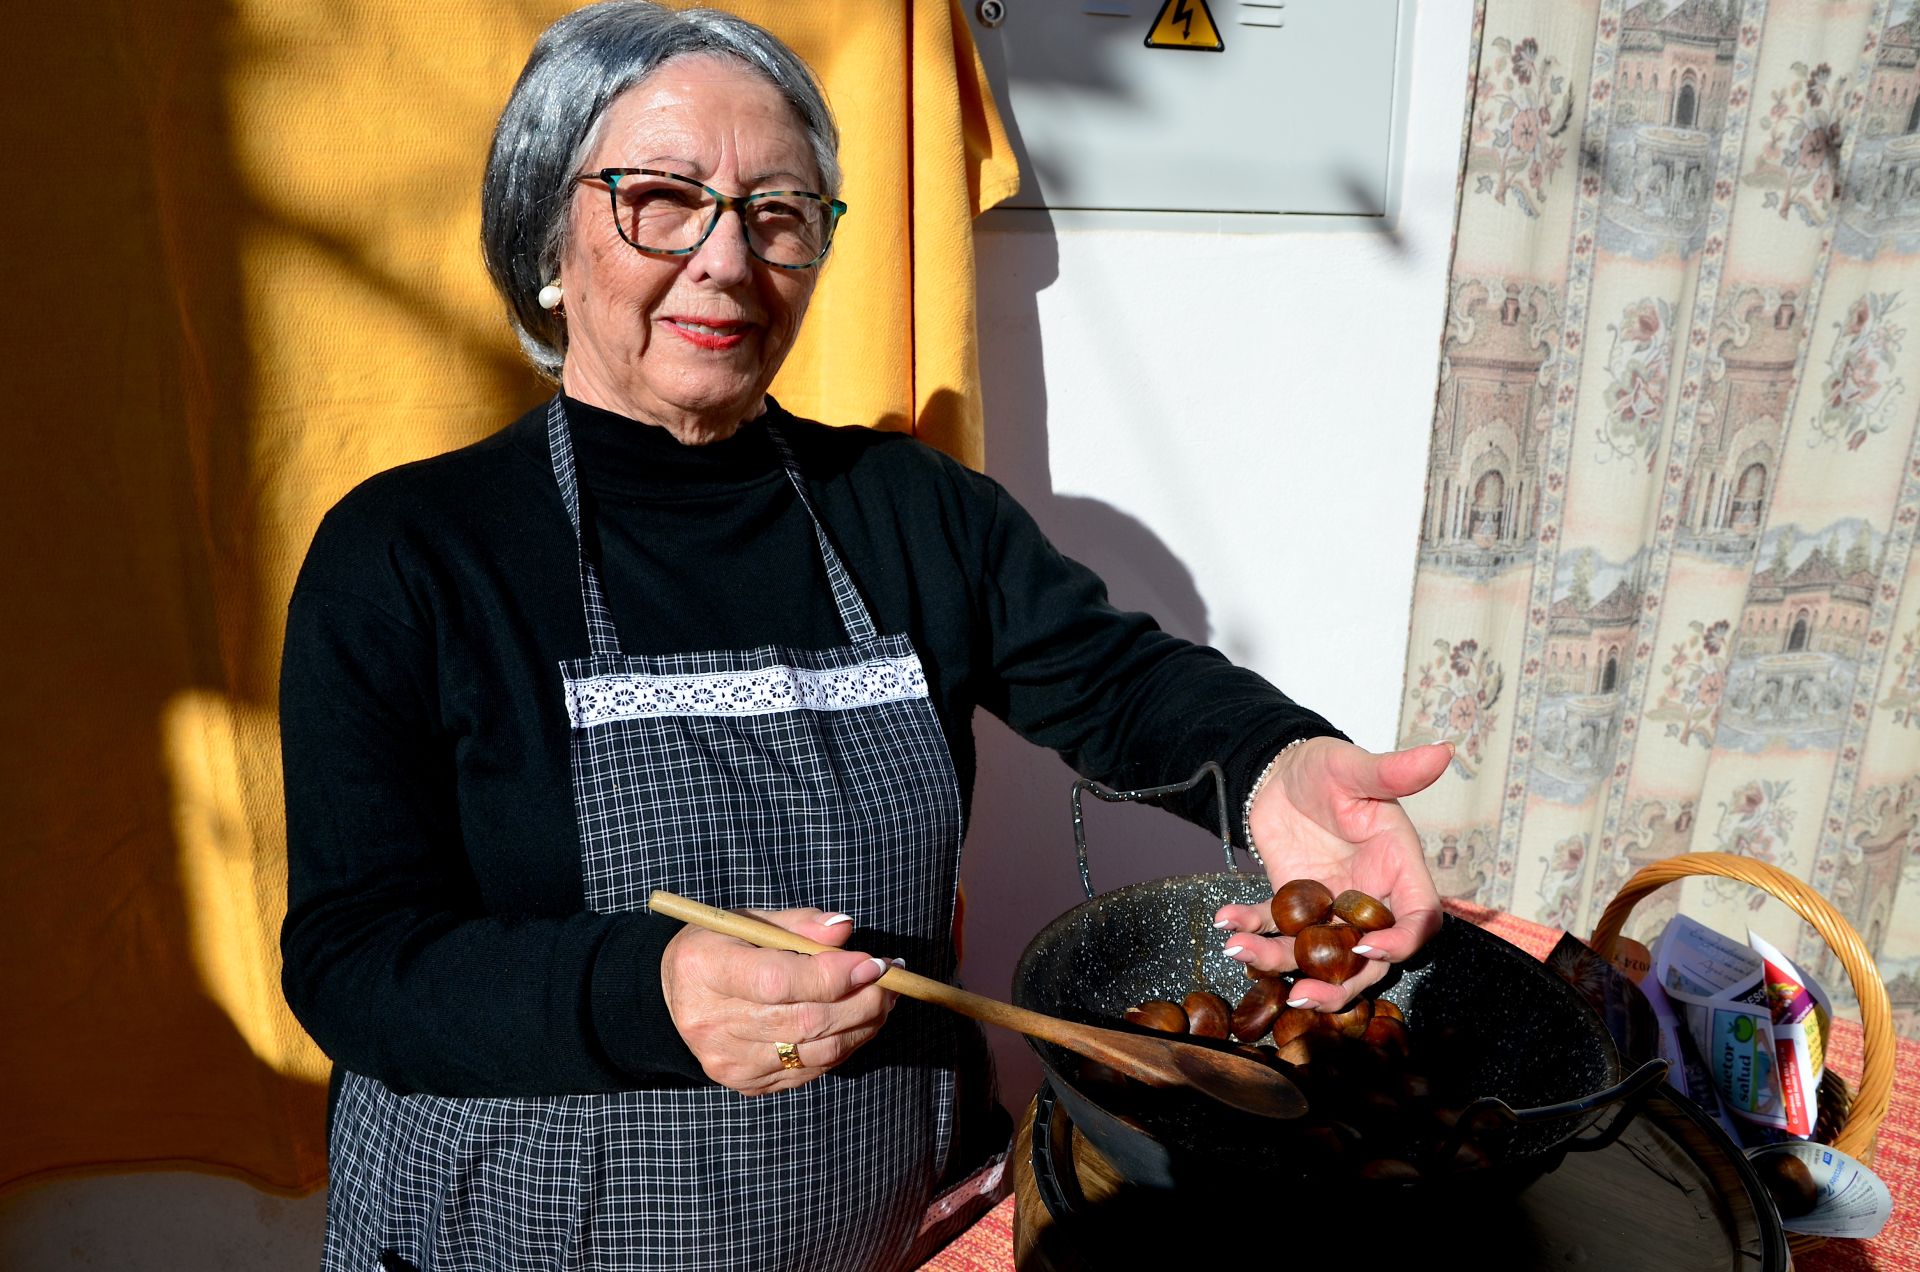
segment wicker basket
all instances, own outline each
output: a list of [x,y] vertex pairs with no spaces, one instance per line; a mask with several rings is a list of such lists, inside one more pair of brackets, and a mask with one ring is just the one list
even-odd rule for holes
[[[1871,1162],[1875,1139],[1889,1104],[1896,1046],[1887,992],[1869,950],[1855,929],[1813,887],[1772,866],[1732,854],[1703,852],[1686,854],[1650,864],[1630,878],[1600,918],[1589,944],[1605,955],[1637,901],[1659,888],[1690,876],[1718,876],[1752,885],[1790,906],[1819,932],[1847,970],[1860,1010],[1863,1029],[1862,1073],[1853,1093],[1829,1070],[1830,1081],[1823,1081],[1820,1096],[1822,1126],[1838,1126],[1829,1143],[1863,1162]],[[1822,1245],[1826,1238],[1792,1235],[1789,1243],[1796,1254]]]

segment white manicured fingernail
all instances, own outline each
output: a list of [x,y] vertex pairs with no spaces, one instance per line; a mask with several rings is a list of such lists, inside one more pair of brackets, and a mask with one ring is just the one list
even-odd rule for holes
[[1242,947],[1238,945],[1229,945],[1224,951],[1228,956],[1243,962],[1251,961],[1253,955]]
[[1353,947],[1353,952],[1365,956],[1372,956],[1377,952],[1373,947],[1366,945],[1357,945]]
[[843,913],[837,913],[821,920],[821,926],[829,927],[852,922],[851,916]]
[[1303,997],[1301,998],[1287,1000],[1287,1006],[1291,1008],[1298,1008],[1309,1007],[1313,1005],[1312,999]]
[[895,967],[904,969],[906,965],[903,958],[895,957],[890,960],[891,964]]
[[876,967],[878,975],[884,975],[889,969],[889,964],[885,961],[877,957],[870,958],[870,962]]
[[1230,922],[1224,919],[1216,919],[1212,926],[1217,929],[1228,929],[1232,926]]

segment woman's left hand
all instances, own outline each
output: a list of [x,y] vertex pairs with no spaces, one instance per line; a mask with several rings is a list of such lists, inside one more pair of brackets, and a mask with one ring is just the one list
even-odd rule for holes
[[[1394,926],[1369,933],[1356,950],[1370,961],[1360,973],[1339,985],[1304,978],[1296,981],[1288,1004],[1335,1011],[1387,974],[1389,964],[1409,957],[1441,928],[1440,904],[1416,830],[1397,800],[1430,786],[1451,762],[1452,747],[1442,742],[1379,755],[1334,737],[1308,739],[1286,750],[1250,810],[1249,827],[1274,888],[1299,877],[1317,880],[1335,894],[1355,888],[1384,902],[1395,916]],[[1276,935],[1269,907],[1232,905],[1219,909],[1215,925],[1229,931],[1228,952],[1256,970],[1274,974],[1296,970],[1292,938]]]

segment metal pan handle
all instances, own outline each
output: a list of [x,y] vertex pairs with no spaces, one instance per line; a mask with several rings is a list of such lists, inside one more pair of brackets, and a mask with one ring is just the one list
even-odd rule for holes
[[1231,837],[1229,808],[1223,769],[1217,762],[1208,761],[1191,778],[1182,783],[1128,791],[1117,791],[1089,779],[1078,779],[1073,784],[1071,794],[1072,820],[1079,875],[1086,897],[1091,900],[1096,894],[1090,879],[1081,795],[1084,790],[1102,801],[1110,803],[1139,802],[1193,790],[1210,776],[1213,780],[1219,807],[1219,834],[1228,872],[1238,871]]
[[1461,1115],[1460,1126],[1466,1128],[1476,1112],[1489,1112],[1512,1124],[1521,1125],[1576,1117],[1619,1104],[1606,1128],[1598,1133],[1570,1138],[1564,1143],[1567,1151],[1589,1152],[1607,1148],[1631,1121],[1654,1088],[1667,1077],[1669,1065],[1663,1058],[1647,1061],[1614,1085],[1578,1099],[1517,1111],[1497,1097],[1484,1097],[1473,1102]]
[[1637,1114],[1658,1085],[1666,1079],[1669,1067],[1667,1060],[1655,1059],[1646,1062],[1608,1092],[1601,1094],[1617,1097],[1621,1102],[1605,1129],[1593,1134],[1580,1134],[1567,1142],[1568,1151],[1577,1152],[1598,1151],[1611,1145]]

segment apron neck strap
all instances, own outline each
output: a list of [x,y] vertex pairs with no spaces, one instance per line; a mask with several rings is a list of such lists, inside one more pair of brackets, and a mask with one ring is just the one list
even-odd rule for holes
[[594,657],[617,656],[621,653],[617,633],[594,566],[585,549],[582,527],[581,498],[569,428],[561,395],[555,394],[548,411],[548,438],[551,464],[575,538],[583,607],[589,639],[590,654]]

